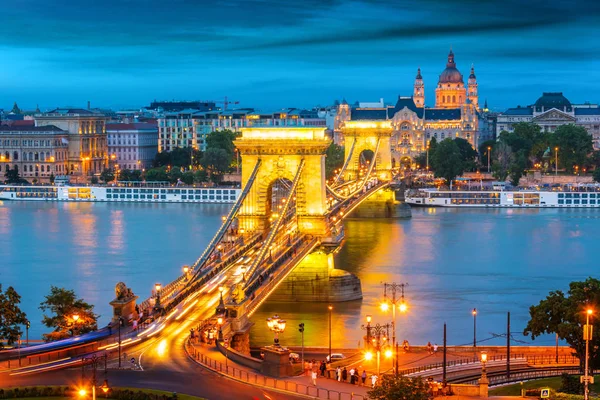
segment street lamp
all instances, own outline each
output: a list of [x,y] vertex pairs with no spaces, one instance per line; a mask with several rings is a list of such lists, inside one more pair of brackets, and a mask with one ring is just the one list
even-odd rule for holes
[[473,330],[473,347],[476,347],[476,325],[477,309],[475,308],[474,307],[472,311],[474,327]]
[[584,327],[584,335],[583,339],[585,340],[585,352],[586,350],[585,359],[585,368],[583,380],[584,380],[584,400],[588,400],[589,396],[589,384],[590,378],[588,374],[589,372],[589,341],[591,340],[593,333],[593,327],[589,323],[590,316],[593,314],[593,310],[589,308],[586,311],[586,324]]
[[267,318],[267,325],[270,330],[274,333],[274,347],[281,347],[279,343],[279,333],[284,332],[286,325],[286,321],[281,319],[278,315],[274,315],[273,317]]
[[[393,354],[392,349],[387,348],[388,338],[386,334],[389,330],[390,324],[381,325],[377,324],[370,328],[372,334],[372,338],[371,342],[373,349],[376,353],[377,359],[377,375],[381,374],[380,373],[380,365],[381,353],[383,349],[386,358],[390,358]],[[370,361],[373,357],[373,353],[369,351],[365,353],[365,360]]]
[[221,317],[218,317],[217,321],[218,327],[219,325],[218,340],[222,341],[223,339],[223,335],[222,328],[224,321],[225,320]]
[[557,175],[558,163],[558,152],[559,148],[557,147],[555,147],[555,176]]
[[159,283],[156,283],[155,286],[156,296],[156,300],[154,309],[158,312],[161,308],[160,297],[160,291],[162,287],[163,286]]
[[189,273],[190,269],[189,266],[185,265],[183,267],[183,271],[187,282],[188,279],[189,281]]
[[[403,283],[391,283],[393,284],[384,283],[384,301],[381,305],[382,311],[386,312],[391,304],[392,310],[392,330],[393,338],[392,345],[395,352],[395,357],[394,364],[395,374],[397,377],[398,371],[398,345],[396,339],[396,308],[398,307],[402,313],[406,312],[407,306],[404,297],[404,288],[409,284]],[[392,293],[391,302],[387,295],[388,287]],[[400,290],[401,295],[397,299],[397,291]]]
[[329,352],[328,361],[331,362],[331,358],[332,338],[332,312],[333,308],[332,305],[330,305],[328,306],[329,314]]
[[[85,366],[87,360],[91,364],[92,370],[91,387],[92,385],[92,400],[96,400],[97,372],[98,364],[101,359],[104,359],[104,382],[100,387],[103,392],[107,393],[110,389],[107,378],[107,355],[106,353],[102,356],[94,355],[90,357],[82,357],[82,386],[85,379]],[[87,391],[83,388],[81,388],[78,393],[80,397],[84,397],[87,395]]]
[[480,384],[488,384],[489,382],[487,378],[486,369],[487,358],[487,354],[484,350],[481,353],[481,365],[482,369],[481,378],[479,381]]
[[76,324],[80,317],[78,314],[73,314],[72,317],[73,321],[74,321],[72,325],[73,326],[71,332],[72,333],[71,336],[74,336],[75,334]]
[[488,146],[487,148],[488,152],[487,150],[488,160],[488,174],[490,171],[490,162],[491,150],[491,146]]
[[247,266],[243,265],[242,264],[241,269],[243,282],[246,282],[245,271],[246,273],[246,267]]

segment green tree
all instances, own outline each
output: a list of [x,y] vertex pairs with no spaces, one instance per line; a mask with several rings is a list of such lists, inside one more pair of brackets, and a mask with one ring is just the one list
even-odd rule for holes
[[210,149],[221,149],[225,151],[229,157],[230,163],[234,155],[235,149],[233,142],[236,137],[236,133],[228,129],[224,129],[226,130],[214,131],[209,134],[206,139],[206,147],[207,151]]
[[593,177],[594,181],[600,183],[600,168],[598,167],[596,167],[593,172]]
[[474,170],[476,166],[477,152],[467,140],[462,138],[455,138],[454,141],[458,147],[460,152],[462,161],[463,161],[464,169],[470,171]]
[[21,297],[12,286],[8,287],[5,292],[2,292],[2,287],[0,284],[0,349],[3,348],[3,344],[4,340],[9,346],[15,344],[22,332],[20,325],[25,325],[27,322],[26,314],[20,309],[19,305],[21,301]]
[[440,177],[445,179],[449,185],[454,179],[465,171],[465,167],[459,147],[454,140],[447,138],[438,144],[433,154],[430,153],[430,163],[436,177]]
[[194,173],[194,182],[197,183],[203,183],[208,181],[208,174],[206,170],[202,169],[197,171]]
[[[600,310],[600,280],[591,277],[582,282],[578,281],[571,282],[567,294],[559,290],[550,292],[548,296],[537,305],[531,306],[529,310],[530,319],[524,330],[524,335],[531,335],[532,339],[544,334],[558,334],[559,338],[564,340],[571,346],[579,360],[584,360],[585,354],[585,342],[583,338],[583,326],[586,320],[586,309],[593,308],[597,314]],[[593,325],[593,335],[590,345],[590,361],[593,368],[600,366],[600,336],[599,332],[600,326],[600,318],[595,317],[590,320]]]
[[572,173],[576,165],[582,168],[587,162],[593,150],[593,146],[592,137],[585,128],[571,124],[559,126],[551,136],[550,141],[552,147],[558,147],[558,160],[559,166]]
[[425,169],[427,165],[427,154],[424,152],[416,156],[415,155],[414,162],[419,168]]
[[[52,341],[62,339],[75,334],[83,334],[97,329],[97,320],[99,316],[93,312],[94,306],[87,303],[82,299],[78,299],[74,291],[52,286],[49,295],[45,296],[45,300],[41,303],[39,308],[44,312],[42,323],[50,328],[54,328],[53,332],[43,335],[44,341]],[[46,311],[50,311],[51,315],[46,315]]]
[[501,141],[497,145],[493,150],[493,156],[494,160],[492,166],[492,174],[497,180],[501,181],[505,181],[509,174],[509,169],[513,162],[514,158],[513,152],[510,147],[505,142]]
[[146,171],[145,177],[147,181],[160,181],[164,182],[169,181],[169,176],[167,173],[167,168],[165,167],[161,167],[157,168],[153,168]]
[[207,170],[211,179],[213,175],[217,174],[221,174],[227,172],[231,159],[228,154],[224,149],[216,148],[207,148],[201,160],[201,166]]
[[9,184],[16,184],[27,183],[27,181],[21,177],[20,177],[19,173],[19,169],[17,165],[15,165],[12,169],[8,169],[5,173],[6,183]]
[[156,155],[153,161],[153,168],[164,167],[180,167],[189,168],[190,166],[197,167],[202,156],[202,154],[199,150],[189,147],[185,148],[176,148],[172,151],[164,151]]
[[193,172],[189,171],[185,172],[184,172],[181,179],[186,185],[192,185],[194,182],[195,175]]
[[511,181],[512,186],[518,186],[520,179],[524,174],[527,167],[527,158],[524,150],[519,150],[514,156],[512,161],[509,166],[508,171]]
[[396,377],[392,375],[384,375],[380,380],[378,385],[367,393],[370,399],[375,400],[428,400],[429,396],[429,391],[427,383],[420,377],[410,378],[403,376]]
[[481,165],[486,167],[486,171],[487,170],[488,160],[488,148],[492,151],[489,151],[490,155],[490,166],[491,164],[491,156],[496,145],[497,145],[497,141],[493,140],[489,140],[484,142],[479,146],[479,152],[478,152],[480,159],[480,163]]
[[331,179],[335,175],[334,171],[337,169],[342,168],[345,160],[344,148],[332,142],[328,148],[326,152],[325,166],[326,172],[326,178]]
[[54,184],[55,180],[55,176],[52,172],[49,177],[49,180],[51,184]]
[[124,169],[120,171],[119,176],[119,181],[141,181],[142,179],[142,175],[140,170],[134,170]]
[[105,169],[101,172],[100,176],[100,180],[105,183],[109,182],[114,180],[115,176],[114,171],[110,169]]

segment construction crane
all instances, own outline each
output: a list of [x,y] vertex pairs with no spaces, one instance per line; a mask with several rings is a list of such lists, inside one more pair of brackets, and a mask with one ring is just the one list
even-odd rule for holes
[[239,101],[230,101],[226,95],[223,100],[218,100],[213,102],[216,104],[223,104],[223,109],[226,110],[230,104],[236,105],[239,104]]

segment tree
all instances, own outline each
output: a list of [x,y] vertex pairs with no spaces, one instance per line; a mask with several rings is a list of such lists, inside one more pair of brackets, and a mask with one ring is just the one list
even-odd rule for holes
[[226,130],[214,131],[209,134],[206,139],[206,147],[207,151],[210,149],[220,149],[224,150],[228,155],[231,162],[234,155],[235,149],[233,142],[236,137],[236,133],[228,129],[224,129]]
[[94,184],[98,184],[98,181],[99,183],[98,177],[94,176],[90,179],[91,184],[96,185]]
[[465,171],[465,167],[459,147],[454,140],[447,138],[439,143],[433,154],[430,153],[430,162],[436,177],[440,177],[445,179],[449,185],[454,179]]
[[[51,286],[51,290],[49,295],[45,296],[45,300],[41,303],[39,308],[44,312],[42,323],[50,328],[54,328],[53,332],[43,335],[44,340],[48,342],[65,338],[72,335],[86,333],[97,329],[97,319],[100,317],[93,312],[94,306],[87,303],[82,299],[77,299],[75,292],[72,290]],[[52,315],[45,315],[46,311],[50,311]]]
[[403,376],[396,377],[392,375],[385,375],[380,379],[380,383],[373,389],[368,392],[369,398],[375,400],[427,400],[429,397],[428,386],[424,380],[420,377],[410,378]]
[[181,179],[186,185],[191,185],[195,182],[194,181],[195,176],[193,172],[189,171],[185,172],[184,172]]
[[345,160],[344,148],[332,142],[328,148],[326,152],[325,166],[326,172],[326,178],[329,179],[335,175],[334,171],[337,169],[342,168]]
[[8,169],[5,173],[6,183],[9,184],[16,184],[27,183],[27,180],[24,179],[20,177],[19,173],[19,169],[17,165],[15,165],[12,169]]
[[106,183],[114,180],[115,176],[114,171],[110,169],[105,169],[101,172],[100,176],[100,180]]
[[218,148],[208,148],[204,154],[201,160],[201,165],[208,171],[210,178],[214,174],[219,174],[227,172],[231,159],[228,154],[226,150]]
[[510,147],[505,142],[501,141],[493,150],[493,156],[494,160],[492,166],[492,175],[500,181],[505,181],[509,174],[509,169],[512,163],[514,158],[513,153]]
[[492,155],[494,149],[497,144],[497,141],[493,140],[489,140],[484,142],[479,146],[479,152],[478,152],[480,159],[480,164],[487,167],[488,163],[488,148],[490,148],[491,149],[490,154],[490,165],[491,163],[491,153]]
[[54,184],[55,180],[55,176],[52,172],[50,176],[49,175],[49,180],[51,184]]
[[571,124],[559,126],[551,136],[550,141],[552,147],[558,147],[558,158],[559,166],[572,173],[576,165],[580,167],[586,165],[589,157],[593,150],[593,146],[592,137],[585,128]]
[[467,140],[462,138],[455,138],[454,141],[458,147],[460,152],[461,157],[464,165],[464,170],[471,170],[475,169],[476,165],[477,152]]
[[199,150],[189,147],[184,148],[175,148],[172,152],[164,151],[156,155],[153,161],[153,167],[157,168],[160,167],[180,167],[189,168],[189,166],[197,167],[202,156],[202,154]]
[[141,181],[142,179],[142,175],[140,170],[134,170],[124,169],[120,171],[119,176],[119,181]]
[[511,184],[518,187],[520,179],[524,174],[527,167],[527,158],[524,150],[519,150],[513,158],[508,170],[509,175],[511,180]]
[[[585,355],[585,342],[583,338],[583,327],[586,319],[585,310],[592,307],[596,312],[600,311],[600,280],[591,277],[582,282],[576,281],[569,283],[569,289],[566,295],[560,290],[550,292],[548,296],[537,305],[531,306],[529,310],[530,318],[524,331],[524,335],[531,335],[532,340],[543,334],[556,334],[570,345],[579,359],[584,361]],[[593,335],[590,345],[590,360],[592,369],[600,366],[600,335],[598,331],[600,327],[600,318],[594,317],[590,322],[593,326]]]
[[0,349],[2,349],[4,340],[9,345],[16,343],[22,332],[20,325],[26,325],[27,321],[26,314],[20,309],[19,305],[21,301],[21,297],[12,286],[8,287],[5,292],[2,292],[2,287],[0,284]]
[[427,165],[427,154],[424,152],[414,157],[414,162],[418,167],[419,168],[425,169]]
[[146,181],[162,181],[164,182],[169,181],[169,175],[167,174],[166,167],[160,167],[158,168],[153,168],[148,170],[145,175]]
[[598,167],[596,167],[593,172],[593,177],[594,181],[600,183],[600,168]]

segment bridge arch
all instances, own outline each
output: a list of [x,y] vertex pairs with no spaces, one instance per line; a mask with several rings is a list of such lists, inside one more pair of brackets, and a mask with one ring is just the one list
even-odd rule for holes
[[371,161],[376,163],[375,171],[378,178],[382,180],[391,180],[392,160],[390,139],[393,133],[392,121],[373,120],[373,121],[362,120],[358,121],[347,121],[344,126],[343,131],[345,146],[345,155],[346,159],[351,158],[344,173],[344,179],[348,181],[356,179],[359,175],[361,156],[366,149],[375,152],[375,159]]
[[[325,153],[331,141],[326,137],[324,128],[295,127],[291,128],[259,127],[242,129],[242,136],[234,142],[242,157],[242,186],[251,185],[250,191],[242,203],[238,216],[239,226],[247,232],[266,232],[270,225],[270,217],[273,183],[281,180],[293,182],[299,173],[295,194],[295,211],[298,218],[298,229],[302,232],[321,236],[328,231],[324,215],[327,211],[327,204],[325,172]],[[261,165],[253,181],[250,180],[254,167],[260,159]]]

